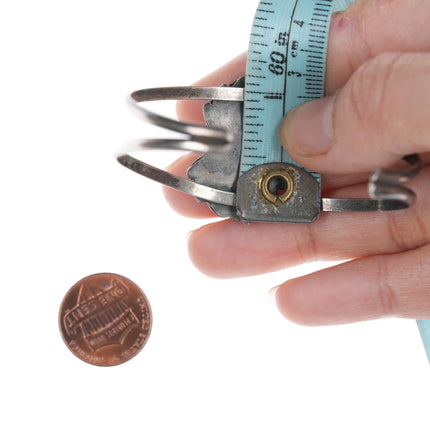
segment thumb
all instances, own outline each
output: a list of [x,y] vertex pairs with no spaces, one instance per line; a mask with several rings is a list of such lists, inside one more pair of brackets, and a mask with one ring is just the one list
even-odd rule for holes
[[389,167],[405,155],[430,151],[430,67],[430,54],[422,53],[413,53],[399,54],[390,53],[380,55],[364,63],[335,95],[305,103],[292,110],[282,121],[279,131],[280,141],[292,158],[302,166],[317,172],[338,174],[368,172],[376,168]]

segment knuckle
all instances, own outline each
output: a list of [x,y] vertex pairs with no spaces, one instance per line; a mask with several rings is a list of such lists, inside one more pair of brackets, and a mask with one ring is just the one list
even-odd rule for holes
[[367,61],[361,65],[353,75],[348,86],[349,92],[348,96],[349,104],[349,108],[358,125],[366,128],[368,136],[372,141],[378,140],[379,144],[384,144],[388,139],[382,133],[389,129],[388,125],[392,118],[393,112],[393,107],[391,101],[392,90],[395,78],[399,67],[401,67],[405,61],[404,55],[396,53],[386,53],[377,56]]
[[385,214],[386,223],[385,223],[387,235],[394,250],[398,252],[408,251],[425,245],[430,239],[430,212],[423,207],[421,202],[418,202],[417,204],[406,211],[397,211]]
[[391,213],[387,213],[386,218],[387,222],[386,223],[387,233],[394,248],[398,252],[405,251],[410,248],[410,222],[404,223],[404,217]]
[[418,288],[419,292],[423,295],[423,299],[425,303],[429,302],[430,298],[430,276],[429,278],[430,270],[430,244],[427,244],[417,251],[418,255],[416,259],[417,267],[416,271]]
[[399,305],[398,300],[391,273],[391,268],[389,263],[389,259],[385,258],[379,258],[377,266],[377,284],[379,301],[381,309],[383,315],[388,316],[393,316],[398,313]]
[[425,246],[418,248],[403,256],[403,265],[402,272],[398,268],[396,276],[402,281],[398,282],[398,291],[397,295],[401,300],[396,316],[408,318],[430,318],[430,282],[429,278],[430,268],[430,244],[425,245]]

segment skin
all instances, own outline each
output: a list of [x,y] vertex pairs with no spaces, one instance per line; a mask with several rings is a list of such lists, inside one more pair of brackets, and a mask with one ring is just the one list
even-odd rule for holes
[[[430,319],[430,175],[430,27],[428,23],[430,4],[427,0],[356,0],[346,11],[338,13],[333,17],[330,30],[327,62],[326,97],[300,106],[286,116],[278,129],[281,143],[298,163],[310,169],[323,173],[323,195],[335,197],[365,196],[368,174],[376,168],[392,166],[405,155],[418,152],[424,160],[423,172],[409,184],[417,194],[417,203],[409,210],[386,213],[323,213],[315,224],[253,224],[249,226],[227,220],[209,223],[189,235],[189,254],[196,267],[209,276],[227,278],[257,275],[315,260],[348,260],[348,262],[286,282],[270,291],[280,311],[288,320],[305,325],[324,325],[345,323],[385,317],[397,317]],[[198,204],[195,199],[166,188],[165,196],[172,207],[184,216],[200,218],[214,217],[206,204]],[[232,82],[245,73],[246,53],[200,81],[195,85],[219,85]],[[185,121],[202,122],[201,102],[180,102],[177,107],[178,116]],[[176,161],[169,170],[182,176],[196,156],[191,154]]]

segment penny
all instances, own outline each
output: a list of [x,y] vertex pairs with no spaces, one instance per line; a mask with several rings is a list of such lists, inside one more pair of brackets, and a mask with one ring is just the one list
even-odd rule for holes
[[70,350],[80,359],[91,364],[101,366],[112,366],[124,363],[139,353],[146,343],[151,332],[152,320],[152,312],[148,301],[142,290],[130,280],[120,275],[108,273],[101,273],[86,277],[75,284],[66,294],[60,307],[59,322],[62,338]]

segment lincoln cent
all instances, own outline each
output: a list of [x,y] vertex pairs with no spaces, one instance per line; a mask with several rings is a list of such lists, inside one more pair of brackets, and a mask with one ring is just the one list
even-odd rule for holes
[[60,330],[64,341],[70,350],[80,359],[91,364],[101,366],[112,366],[124,363],[139,353],[146,343],[150,334],[152,323],[152,315],[150,305],[143,291],[132,281],[120,275],[108,273],[101,273],[89,276],[79,281],[68,291],[61,304],[59,315]]

